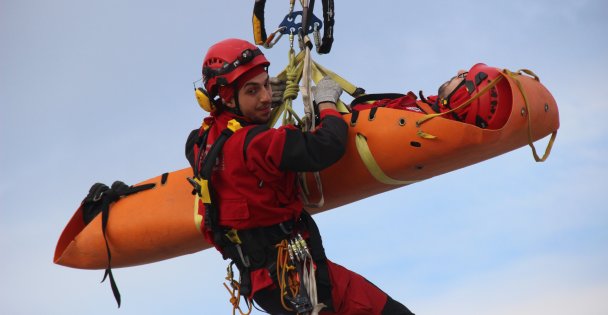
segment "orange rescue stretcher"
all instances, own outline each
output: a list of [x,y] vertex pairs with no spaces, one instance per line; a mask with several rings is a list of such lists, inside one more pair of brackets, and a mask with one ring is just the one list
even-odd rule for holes
[[[498,107],[506,113],[504,125],[497,129],[487,129],[435,115],[382,107],[359,111],[357,120],[353,121],[353,113],[345,113],[342,118],[350,124],[345,156],[334,165],[320,173],[322,195],[312,174],[306,174],[309,201],[324,200],[322,207],[307,209],[313,214],[321,212],[483,161],[529,144],[537,162],[547,158],[559,127],[559,114],[555,100],[536,75],[526,69],[515,72],[499,69],[494,83],[498,96]],[[186,178],[194,175],[189,167],[149,179],[137,185],[153,183],[155,187],[120,199],[110,206],[106,235],[114,268],[146,264],[200,251],[211,247],[195,224],[194,201],[191,185]],[[54,256],[54,263],[70,267],[86,269],[104,269],[108,267],[108,257],[99,215],[85,226],[81,206],[69,221],[58,241]],[[551,134],[544,156],[538,157],[533,142]],[[475,101],[483,102],[484,98],[480,97]]]

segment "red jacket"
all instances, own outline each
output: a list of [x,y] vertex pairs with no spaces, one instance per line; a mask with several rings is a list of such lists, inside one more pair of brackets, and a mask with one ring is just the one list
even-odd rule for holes
[[[341,158],[345,150],[347,130],[347,125],[341,118],[340,114],[334,110],[325,110],[320,113],[321,123],[313,132],[302,132],[291,125],[278,128],[266,128],[261,125],[249,124],[233,114],[225,111],[216,116],[208,117],[204,122],[210,126],[205,152],[207,151],[227,125],[228,121],[237,118],[243,127],[235,132],[226,142],[214,168],[211,182],[218,197],[220,226],[239,230],[272,225],[299,217],[302,207],[296,183],[296,171],[319,171],[331,165]],[[194,165],[194,147],[203,130],[194,130],[188,139],[186,153],[191,165]],[[207,241],[214,241],[207,236]]]

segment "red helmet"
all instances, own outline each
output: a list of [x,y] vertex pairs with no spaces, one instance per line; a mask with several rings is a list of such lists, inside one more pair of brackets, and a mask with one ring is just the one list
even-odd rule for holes
[[205,88],[212,98],[218,95],[218,90],[219,86],[227,86],[232,84],[241,76],[250,70],[259,66],[269,67],[270,63],[265,57],[258,47],[247,41],[239,39],[227,39],[217,43],[210,47],[204,59],[202,68],[203,82]]
[[[503,80],[480,96],[468,106],[455,112],[464,122],[476,125],[482,128],[499,129],[505,124],[511,112],[511,92],[507,80]],[[477,94],[489,84],[498,78],[501,74],[500,69],[488,66],[482,63],[478,63],[469,70],[462,85],[449,96],[452,109],[455,108]]]

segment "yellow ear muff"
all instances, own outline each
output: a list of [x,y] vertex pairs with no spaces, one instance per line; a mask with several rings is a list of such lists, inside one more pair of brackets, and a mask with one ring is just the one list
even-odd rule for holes
[[195,96],[200,107],[204,110],[208,112],[212,112],[216,109],[209,97],[209,96],[206,91],[202,88],[198,87],[199,88],[195,88]]

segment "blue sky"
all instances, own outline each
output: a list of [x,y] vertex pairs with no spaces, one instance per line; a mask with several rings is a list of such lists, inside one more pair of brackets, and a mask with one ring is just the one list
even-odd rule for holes
[[[371,92],[425,91],[427,95],[459,70],[480,62],[501,68],[534,70],[557,100],[562,124],[552,154],[546,163],[535,163],[527,146],[482,163],[368,199],[316,216],[329,258],[360,273],[419,314],[608,314],[608,210],[605,192],[608,175],[605,111],[608,62],[608,3],[600,0],[474,1],[336,1],[335,42],[331,54],[313,58]],[[92,183],[120,179],[131,184],[187,165],[182,148],[188,132],[199,124],[203,116],[192,95],[192,81],[199,79],[201,60],[209,44],[228,37],[252,38],[250,21],[253,1],[173,1],[168,5],[147,1],[78,1],[4,0],[0,6],[0,169],[3,179],[0,185],[0,313],[8,314],[228,314],[230,310],[222,283],[225,264],[214,250],[148,265],[114,270],[124,303],[117,310],[108,283],[99,284],[103,271],[76,270],[52,264],[56,239]],[[287,64],[287,41],[283,40],[266,54],[273,63],[270,70],[274,74]],[[269,1],[267,23],[269,29],[277,25],[288,10],[288,1]]]

